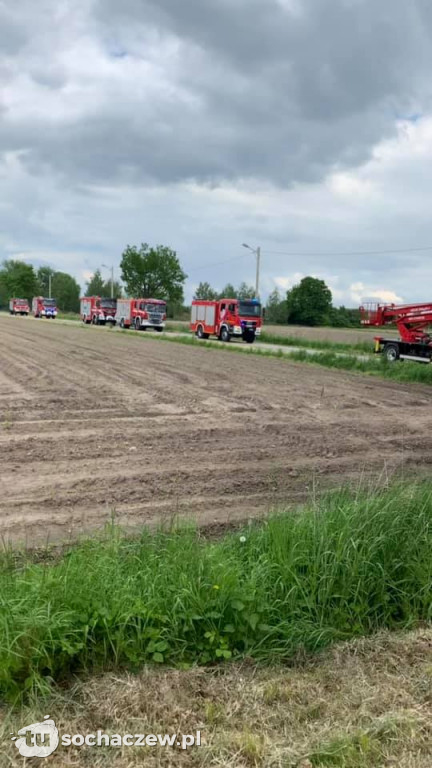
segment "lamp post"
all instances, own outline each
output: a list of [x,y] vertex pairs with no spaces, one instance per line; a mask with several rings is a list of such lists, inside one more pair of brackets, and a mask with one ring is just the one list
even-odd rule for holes
[[114,266],[112,266],[110,267],[104,264],[100,265],[105,269],[109,269],[111,272],[111,298],[114,298]]
[[259,289],[260,269],[260,265],[261,249],[259,246],[255,249],[245,243],[241,245],[254,253],[256,257],[256,284],[255,291],[257,300],[259,297]]

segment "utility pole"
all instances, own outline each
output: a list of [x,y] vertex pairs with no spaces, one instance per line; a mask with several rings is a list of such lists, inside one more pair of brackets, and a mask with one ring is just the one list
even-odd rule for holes
[[114,298],[114,267],[113,265],[110,267],[104,264],[100,265],[106,269],[109,269],[111,272],[111,298]]
[[256,279],[255,294],[257,299],[259,299],[259,292],[260,270],[261,247],[259,246],[255,249],[245,243],[241,245],[254,253],[256,257]]
[[260,270],[260,266],[261,248],[258,246],[256,250],[256,297],[258,300],[259,296],[259,290]]
[[51,286],[52,280],[51,271],[49,274],[49,297],[51,300]]

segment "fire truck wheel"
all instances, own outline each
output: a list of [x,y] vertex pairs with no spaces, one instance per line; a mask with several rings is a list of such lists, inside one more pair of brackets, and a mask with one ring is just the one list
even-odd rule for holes
[[120,320],[120,328],[123,329],[125,328],[124,318],[122,317]]
[[386,344],[384,349],[384,353],[385,357],[388,362],[395,362],[399,357],[399,352],[398,348],[396,344]]
[[221,329],[220,336],[221,340],[224,342],[229,342],[231,337],[230,338],[230,334],[227,328],[225,326]]
[[141,328],[141,324],[140,319],[138,316],[135,320],[135,328],[138,332]]
[[197,329],[196,334],[199,339],[203,339],[205,335],[204,332],[203,328],[200,324]]

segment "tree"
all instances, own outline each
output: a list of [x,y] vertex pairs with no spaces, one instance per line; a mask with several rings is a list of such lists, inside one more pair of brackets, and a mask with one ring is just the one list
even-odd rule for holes
[[38,268],[37,277],[39,287],[38,292],[42,295],[48,297],[49,295],[49,281],[51,276],[51,282],[55,272],[54,268],[49,267],[46,266]]
[[84,296],[104,296],[104,281],[101,274],[101,272],[98,268],[87,283],[86,291]]
[[210,284],[207,282],[200,282],[195,292],[194,299],[207,300],[209,301],[218,299],[218,292],[211,288]]
[[332,293],[323,280],[309,276],[302,279],[300,283],[287,291],[287,306],[288,322],[298,324],[313,326],[325,324],[328,320],[332,305]]
[[120,266],[123,281],[126,286],[127,293],[132,296],[147,298],[155,298],[164,300],[174,304],[180,304],[183,300],[183,287],[187,276],[183,271],[176,253],[168,247],[160,245],[153,248],[144,242],[139,249],[135,246],[128,246],[123,253]]
[[[111,292],[112,288],[111,284],[111,280],[104,280],[102,276],[101,272],[98,268],[87,283],[85,296],[92,296],[111,297]],[[120,282],[114,280],[113,287],[113,294],[115,298],[121,298],[123,294],[123,290]]]
[[[113,287],[113,294],[114,298],[122,298],[123,294],[123,289],[121,283],[118,281],[114,280]],[[106,297],[111,297],[111,292],[112,288],[111,284],[111,280],[108,280],[103,283],[103,287],[102,291],[100,295]]]
[[38,283],[36,274],[33,266],[18,260],[5,260],[0,271],[0,282],[3,287],[3,291],[7,299],[14,297],[24,298],[31,302],[32,297],[37,294]]
[[356,327],[360,326],[360,313],[359,309],[346,308],[344,305],[339,307],[332,307],[329,317],[329,324],[334,327]]
[[219,294],[218,298],[222,299],[223,298],[237,298],[237,292],[233,285],[229,283],[222,289],[222,290]]
[[255,290],[252,286],[248,286],[245,282],[242,282],[237,292],[237,298],[245,300],[246,299],[253,299],[255,296]]
[[281,295],[277,287],[275,288],[269,296],[266,305],[266,321],[270,323],[279,324],[287,323],[287,315],[288,313],[286,300],[282,299]]
[[55,272],[52,278],[52,282],[51,289],[52,295],[56,300],[58,308],[66,312],[79,312],[80,306],[79,300],[80,296],[80,287],[76,280],[69,274],[62,272]]
[[0,308],[5,307],[7,306],[8,302],[8,293],[4,278],[1,271],[0,272]]

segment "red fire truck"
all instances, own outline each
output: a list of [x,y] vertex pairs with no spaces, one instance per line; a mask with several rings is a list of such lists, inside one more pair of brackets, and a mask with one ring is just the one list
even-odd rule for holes
[[39,318],[54,319],[57,315],[57,311],[56,300],[52,298],[34,297],[32,301],[32,310],[34,317]]
[[166,317],[166,305],[165,301],[154,299],[143,299],[145,298],[133,299],[119,299],[117,302],[116,320],[119,324],[121,328],[129,328],[133,327],[137,330],[141,330],[150,328],[160,332],[164,330]]
[[9,302],[9,310],[11,315],[28,315],[30,310],[28,301],[26,299],[12,298]]
[[247,343],[253,343],[256,337],[261,333],[262,321],[261,305],[258,299],[238,299],[226,298],[216,301],[193,300],[192,304],[190,330],[194,332],[198,338],[207,339],[211,334],[215,335],[223,341],[228,342],[233,337],[241,338]]
[[82,321],[88,324],[103,325],[107,324],[116,325],[116,319],[115,319],[117,304],[117,299],[111,298],[107,298],[95,296],[83,297],[80,300],[80,313]]

